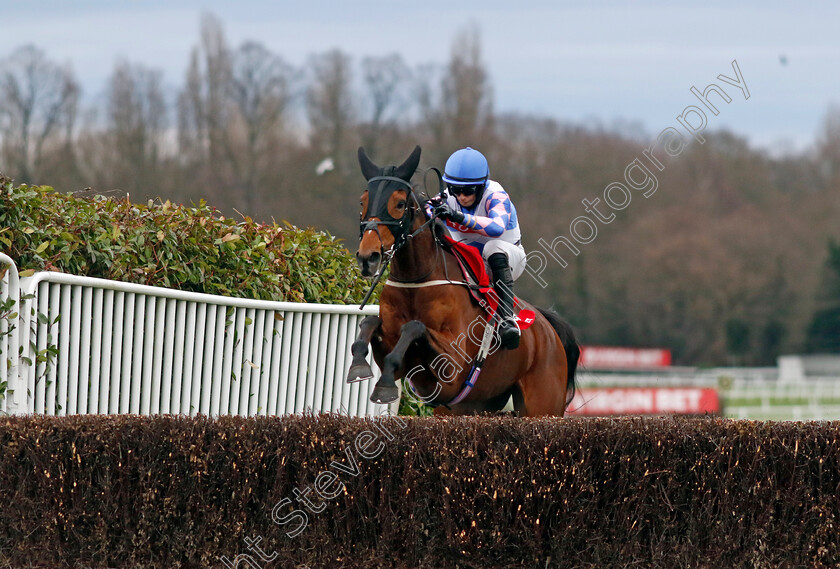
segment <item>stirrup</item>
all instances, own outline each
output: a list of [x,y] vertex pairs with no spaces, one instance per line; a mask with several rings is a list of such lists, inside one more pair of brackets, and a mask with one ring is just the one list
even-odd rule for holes
[[516,349],[519,345],[521,334],[518,324],[515,317],[510,316],[501,320],[498,326],[499,337],[503,348],[511,350]]

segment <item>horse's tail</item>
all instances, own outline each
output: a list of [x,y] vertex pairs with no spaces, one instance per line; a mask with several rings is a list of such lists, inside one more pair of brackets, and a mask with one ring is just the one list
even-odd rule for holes
[[559,337],[566,353],[567,365],[567,378],[566,407],[572,402],[576,391],[575,375],[580,355],[580,347],[578,343],[572,326],[555,312],[551,310],[538,307],[537,308],[548,321],[555,330]]

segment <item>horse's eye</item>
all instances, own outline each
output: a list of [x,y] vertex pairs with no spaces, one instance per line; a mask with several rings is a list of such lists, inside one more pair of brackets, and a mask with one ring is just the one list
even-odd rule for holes
[[405,208],[406,204],[406,202],[405,201],[401,201],[397,204],[397,208],[400,209],[401,209]]

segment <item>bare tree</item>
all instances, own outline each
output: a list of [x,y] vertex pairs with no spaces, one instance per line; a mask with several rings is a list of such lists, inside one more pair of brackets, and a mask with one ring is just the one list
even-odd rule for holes
[[284,60],[256,42],[246,42],[235,50],[228,49],[220,23],[213,15],[205,15],[202,20],[200,45],[193,50],[185,86],[178,99],[179,144],[183,155],[200,173],[202,193],[215,192],[212,197],[219,203],[242,209],[253,216],[259,201],[260,183],[265,184],[269,171],[277,164],[271,154],[278,146],[283,134],[286,115],[291,100],[296,71]]
[[468,145],[486,148],[490,147],[493,124],[493,111],[492,90],[489,75],[482,60],[480,35],[477,28],[469,27],[458,34],[452,45],[450,59],[446,66],[427,64],[417,68],[414,82],[414,99],[418,106],[422,123],[434,143],[427,156],[439,161],[453,150]]
[[207,127],[205,119],[205,108],[202,92],[202,75],[199,60],[199,54],[197,50],[193,50],[186,75],[184,88],[179,94],[177,102],[177,113],[179,153],[186,163],[195,165],[206,162],[206,149]]
[[31,182],[42,157],[45,143],[52,137],[63,134],[66,138],[71,136],[78,103],[79,87],[70,69],[48,60],[42,50],[29,44],[17,49],[6,59],[0,61],[0,135],[2,139],[2,157],[20,181]]
[[362,70],[370,107],[370,116],[362,134],[363,145],[371,154],[375,154],[377,144],[383,125],[390,111],[400,105],[405,106],[404,87],[410,76],[409,70],[399,53],[381,57],[367,57],[362,62]]
[[167,108],[162,86],[162,72],[124,62],[117,64],[107,90],[107,133],[113,158],[113,171],[116,175],[115,184],[127,190],[143,193],[158,189],[159,177],[167,118]]
[[488,73],[482,60],[480,32],[473,26],[458,34],[453,44],[446,74],[442,82],[442,111],[448,126],[449,143],[459,147],[471,144],[476,146],[478,138],[488,133],[492,124],[493,111],[492,90]]
[[312,133],[312,141],[314,146],[333,159],[338,166],[342,166],[344,153],[347,148],[346,139],[354,120],[355,103],[351,86],[352,77],[350,57],[338,49],[310,57],[310,65],[313,75],[306,94],[307,111]]
[[229,115],[228,96],[231,77],[231,55],[226,43],[221,24],[217,18],[210,13],[202,16],[200,45],[193,49],[184,90],[179,94],[178,103],[179,144],[185,155],[202,163],[218,178],[224,175],[218,168],[223,164],[225,131],[228,125]]
[[256,207],[257,179],[261,171],[272,166],[273,160],[268,150],[282,135],[284,117],[291,99],[291,88],[295,72],[292,67],[258,43],[248,42],[237,49],[233,56],[229,95],[234,107],[237,128],[228,131],[227,148],[234,172],[241,190],[243,204],[247,212],[254,212]]
[[824,119],[823,130],[818,140],[818,149],[821,169],[823,176],[829,181],[840,179],[840,106],[835,105],[830,107]]
[[437,163],[446,156],[444,146],[449,147],[447,143],[447,120],[443,112],[440,93],[433,86],[442,82],[443,70],[440,66],[433,64],[423,64],[415,68],[413,86],[414,98],[420,113],[421,124],[428,130],[435,145],[424,153],[427,160],[431,154]]

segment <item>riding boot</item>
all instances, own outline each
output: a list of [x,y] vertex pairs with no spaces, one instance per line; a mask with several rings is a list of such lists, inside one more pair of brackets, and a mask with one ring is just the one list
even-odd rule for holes
[[507,256],[502,253],[494,253],[487,259],[492,273],[493,287],[499,299],[497,312],[500,322],[498,329],[502,347],[506,349],[514,349],[518,347],[521,334],[513,310],[514,297],[513,286],[513,280]]

